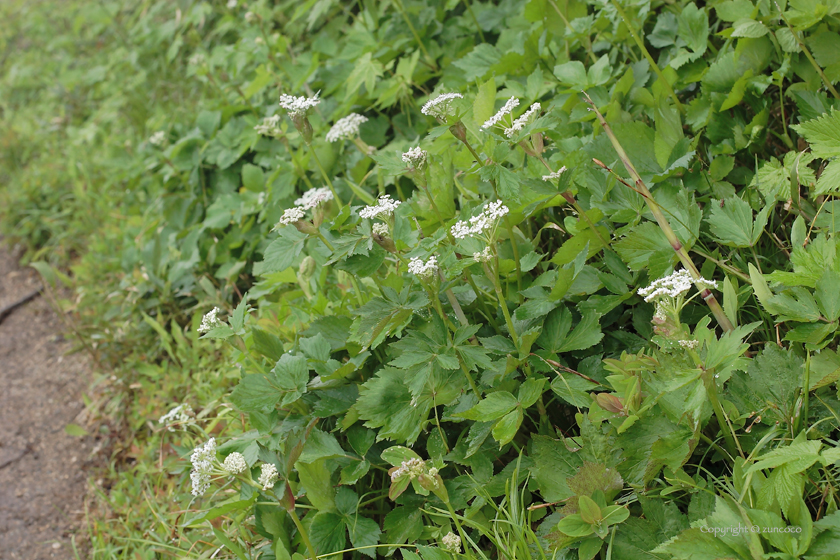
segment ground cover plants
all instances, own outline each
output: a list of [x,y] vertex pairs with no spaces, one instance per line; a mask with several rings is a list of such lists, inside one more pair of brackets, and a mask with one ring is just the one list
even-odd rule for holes
[[[59,63],[60,87],[51,89],[34,70],[44,51],[29,49],[4,61],[4,229],[30,248],[29,258],[69,268],[78,296],[71,302],[81,346],[119,375],[101,409],[123,420],[125,445],[116,452],[112,482],[90,524],[93,557],[320,558],[338,555],[434,560],[446,558],[834,558],[840,546],[837,478],[840,362],[836,352],[840,276],[834,196],[840,189],[839,4],[827,0],[690,2],[406,0],[376,1],[148,2],[71,3],[52,16],[77,28],[41,41],[60,52],[72,36],[79,56]],[[21,35],[31,40],[56,22],[43,12],[16,11]]]

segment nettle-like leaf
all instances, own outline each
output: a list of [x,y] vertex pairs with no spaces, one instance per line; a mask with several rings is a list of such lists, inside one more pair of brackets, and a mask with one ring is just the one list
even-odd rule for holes
[[711,233],[716,240],[725,245],[732,247],[752,247],[757,243],[766,225],[770,211],[773,209],[773,205],[765,205],[754,220],[752,210],[747,202],[737,196],[718,201],[713,199],[711,206],[711,212],[707,220],[709,224]]
[[305,357],[284,354],[269,374],[257,373],[245,374],[231,395],[231,402],[241,410],[245,412],[260,412],[272,409],[276,406],[286,406],[295,402],[307,391],[306,386],[309,380],[309,371]]
[[542,393],[545,380],[532,378],[525,381],[520,387],[516,397],[508,391],[498,391],[489,394],[469,410],[455,414],[454,416],[480,422],[492,423],[491,433],[496,441],[502,446],[510,442],[515,436],[524,418],[523,411],[535,403]]
[[804,137],[810,145],[812,155],[821,158],[827,158],[840,157],[840,111],[836,110],[832,107],[831,111],[825,114],[820,117],[792,127]]

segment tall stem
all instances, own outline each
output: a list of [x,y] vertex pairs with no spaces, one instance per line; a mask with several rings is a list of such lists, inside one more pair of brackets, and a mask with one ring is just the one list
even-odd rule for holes
[[406,12],[401,0],[394,0],[394,4],[400,12],[403,18],[413,35],[419,47],[424,54],[427,60],[427,63],[432,67],[433,71],[438,69],[437,65],[427,50],[422,40],[410,20]]
[[484,263],[484,269],[487,276],[493,283],[499,304],[502,310],[506,323],[515,346],[519,351],[518,337],[512,322],[512,320],[504,295],[502,291],[498,274],[498,256],[496,259],[494,270],[490,270],[486,263]]
[[310,151],[315,162],[324,180],[328,186],[334,198],[339,206],[344,206],[336,191],[328,175],[322,165],[318,157],[315,149],[310,145]]
[[677,109],[682,113],[685,113],[685,108],[680,102],[675,92],[670,84],[665,77],[662,71],[658,66],[646,48],[641,38],[635,30],[630,20],[621,6],[618,0],[611,0],[611,2],[620,16],[624,21],[632,37],[646,59],[661,81],[673,100]]
[[316,560],[317,556],[317,553],[309,538],[308,534],[301,522],[294,509],[292,508],[287,510],[289,514],[297,528],[300,534],[302,539],[310,554],[312,560]]
[[[660,206],[655,200],[633,165],[611,128],[590,98],[586,95],[587,101],[591,106],[604,130],[635,184],[634,190],[642,196],[668,241],[682,263],[692,276],[699,291],[722,328],[726,331],[733,331],[734,327],[713,294],[702,282],[703,278],[682,244],[671,227]],[[599,165],[608,170],[610,169],[600,161],[593,160]]]

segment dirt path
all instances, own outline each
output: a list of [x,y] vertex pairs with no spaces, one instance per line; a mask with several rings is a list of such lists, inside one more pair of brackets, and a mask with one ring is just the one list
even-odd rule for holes
[[[85,357],[78,354],[66,354],[72,345],[62,337],[62,325],[44,297],[37,297],[15,310],[0,323],[0,560],[71,559],[75,557],[71,543],[72,536],[80,530],[84,517],[84,498],[87,488],[87,475],[84,469],[91,464],[91,438],[72,437],[65,433],[65,425],[76,422],[83,409],[82,394],[90,380]],[[32,270],[20,270],[0,239],[0,308],[40,287],[40,279]]]

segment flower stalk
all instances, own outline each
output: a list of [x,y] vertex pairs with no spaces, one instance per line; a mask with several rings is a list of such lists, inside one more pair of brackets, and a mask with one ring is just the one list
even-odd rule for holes
[[[702,283],[702,276],[690,257],[687,250],[681,243],[659,205],[655,200],[607,122],[588,95],[584,94],[587,101],[596,115],[603,129],[631,177],[636,186],[631,186],[623,181],[628,186],[640,194],[645,200],[647,205],[671,246],[684,266],[689,272],[694,280],[697,287],[722,329],[728,332],[735,329],[712,292]],[[596,164],[612,173],[611,169],[598,160],[593,160]]]

